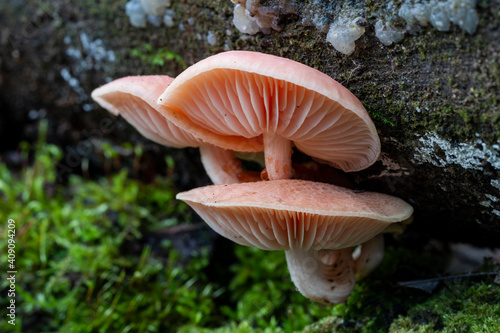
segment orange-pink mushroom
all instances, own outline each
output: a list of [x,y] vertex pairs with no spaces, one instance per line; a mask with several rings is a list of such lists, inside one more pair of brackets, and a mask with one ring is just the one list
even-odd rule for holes
[[[177,194],[177,198],[186,202],[219,234],[239,244],[255,247],[266,250],[285,250],[288,266],[293,282],[303,295],[315,301],[327,304],[338,304],[348,298],[354,286],[357,264],[363,271],[365,263],[360,263],[352,258],[352,247],[368,242],[369,247],[374,236],[378,235],[391,224],[409,219],[414,209],[401,199],[384,194],[369,192],[358,193],[354,191],[333,185],[301,180],[274,180],[276,181],[210,186],[204,187]],[[359,258],[368,258],[369,249],[365,249],[365,255]],[[380,238],[375,238],[375,248]]]
[[380,263],[382,262],[384,254],[384,238],[382,232],[369,240],[360,245],[352,254],[355,264],[356,279],[360,280],[364,278],[377,268]]
[[[341,84],[319,71],[294,61],[256,52],[232,51],[209,57],[188,68],[174,80],[167,77],[130,77],[114,81],[94,91],[92,97],[111,112],[122,115],[144,135],[154,141],[174,147],[199,146],[202,160],[208,174],[216,185],[192,190],[178,195],[178,199],[183,200],[193,207],[214,230],[237,243],[267,250],[285,250],[292,280],[303,295],[321,303],[336,304],[345,300],[351,293],[356,277],[364,276],[380,262],[383,251],[383,240],[379,234],[389,226],[409,218],[413,212],[411,206],[398,198],[371,192],[357,193],[341,187],[304,180],[290,180],[293,176],[291,157],[293,146],[316,160],[348,172],[361,170],[376,162],[380,152],[380,142],[374,125],[360,101]],[[234,156],[234,152],[263,152],[267,175],[271,181],[240,184],[244,174],[240,163]],[[359,245],[359,249],[353,258],[353,248]]]
[[183,129],[214,145],[232,150],[243,151],[242,147],[250,144],[264,151],[267,172],[270,180],[291,178],[293,174],[291,159],[293,145],[306,154],[345,171],[356,171],[366,168],[376,161],[380,152],[380,144],[375,127],[361,102],[341,84],[315,69],[291,60],[261,53],[242,51],[230,51],[211,56],[190,67],[178,76],[158,99],[158,103],[164,106],[160,111],[171,121]]
[[[239,182],[241,177],[252,177],[247,173],[241,170],[241,162],[234,157],[234,152],[205,143],[204,140],[178,127],[164,117],[160,111],[166,107],[157,104],[156,102],[161,93],[171,84],[174,79],[167,76],[131,76],[115,80],[94,90],[91,95],[96,102],[114,115],[120,115],[139,131],[143,136],[157,143],[175,148],[194,147],[200,147],[201,160],[209,176],[214,184],[221,184]],[[252,147],[244,146],[243,150],[256,150]]]

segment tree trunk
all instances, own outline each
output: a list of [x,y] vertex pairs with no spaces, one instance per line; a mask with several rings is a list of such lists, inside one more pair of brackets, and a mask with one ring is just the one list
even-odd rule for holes
[[[397,16],[399,5],[387,7],[388,1],[262,1],[272,14],[268,34],[242,35],[232,23],[234,5],[231,1],[173,0],[169,9],[175,12],[173,27],[147,25],[144,29],[132,27],[125,13],[125,1],[55,0],[42,2],[29,0],[24,2],[4,1],[0,2],[0,121],[1,151],[13,149],[21,139],[32,139],[36,118],[45,117],[51,121],[52,140],[64,145],[74,145],[85,138],[83,132],[98,128],[103,119],[117,121],[123,129],[104,135],[103,140],[127,141],[134,131],[93,103],[89,96],[93,89],[109,80],[129,75],[160,74],[175,76],[186,66],[218,52],[236,49],[259,51],[292,59],[313,67],[329,75],[347,87],[361,100],[374,120],[382,142],[382,155],[377,163],[365,171],[347,175],[357,188],[391,194],[405,199],[415,207],[415,220],[410,229],[434,237],[497,246],[500,235],[500,9],[499,1],[479,1],[475,8],[479,19],[477,30],[471,35],[453,23],[447,32],[438,31],[429,25],[418,30],[411,26],[400,42],[385,47],[376,36],[374,27],[379,19],[392,20],[402,31],[406,29],[404,20]],[[336,50],[326,39],[329,24],[356,13],[364,20],[356,23],[365,28],[352,54],[345,55]],[[310,13],[315,10],[324,12],[323,23],[312,26]],[[195,171],[191,177],[199,177]]]

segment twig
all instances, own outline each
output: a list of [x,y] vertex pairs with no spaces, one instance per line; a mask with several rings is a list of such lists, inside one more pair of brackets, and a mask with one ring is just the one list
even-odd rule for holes
[[496,279],[495,277],[495,282],[500,279],[500,272],[482,272],[478,273],[470,273],[457,275],[453,275],[444,277],[433,278],[429,279],[415,280],[402,282],[398,282],[398,285],[405,286],[409,286],[421,284],[425,283],[436,282],[447,280],[457,279],[458,278],[473,277],[478,276],[493,275],[497,275]]

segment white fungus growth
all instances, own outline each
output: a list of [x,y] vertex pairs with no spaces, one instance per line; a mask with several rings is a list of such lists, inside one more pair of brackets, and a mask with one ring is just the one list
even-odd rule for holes
[[130,0],[125,6],[125,11],[129,19],[132,26],[137,27],[144,28],[148,22],[154,26],[159,27],[163,21],[167,27],[172,27],[168,24],[173,24],[173,17],[172,20],[165,19],[169,10],[166,9],[171,5],[171,0]]
[[466,169],[483,170],[483,162],[490,163],[494,169],[500,169],[500,151],[497,145],[489,147],[482,141],[478,139],[471,144],[467,143],[463,143],[455,144],[439,137],[436,133],[431,132],[419,138],[421,145],[415,150],[414,157],[415,161],[419,163],[423,163],[427,162],[440,167],[445,167],[450,164],[457,164]]
[[425,3],[414,3],[414,1],[405,1],[400,8],[398,12],[399,17],[403,18],[406,21],[408,29],[416,25],[427,26],[430,17],[431,11],[431,6],[430,2]]
[[450,28],[450,22],[447,14],[446,11],[442,10],[440,5],[439,7],[439,5],[432,8],[430,16],[430,21],[434,27],[435,28],[440,31],[448,31]]
[[79,78],[84,77],[90,70],[108,71],[110,67],[117,60],[114,51],[106,49],[102,40],[98,39],[93,40],[84,32],[80,32],[78,40],[73,40],[68,35],[64,39],[64,43],[67,45],[66,54],[74,63],[71,67],[71,71],[67,68],[61,69],[60,74],[63,79],[67,82],[69,87],[79,95],[81,101],[85,101],[88,100],[87,92],[81,87]]
[[140,0],[140,3],[144,11],[148,14],[155,16],[159,16],[164,14],[166,9],[166,8],[170,6],[170,0]]
[[338,14],[341,10],[340,4],[333,5],[332,3],[320,0],[314,0],[309,3],[309,5],[302,8],[302,24],[305,26],[313,26],[320,31],[324,33],[328,33],[329,27],[333,20]]
[[305,26],[314,26],[319,30],[326,33],[327,32],[329,27],[327,21],[326,17],[325,17],[319,13],[314,12],[310,11],[307,16],[305,16],[302,20],[302,24]]
[[282,16],[291,13],[296,13],[298,9],[295,0],[281,0],[269,1],[268,5],[261,5],[260,0],[230,0],[235,4],[233,21],[236,28],[243,33],[250,34],[255,34],[260,31],[265,34],[270,34],[272,30],[281,31],[282,27],[279,25],[279,21]]
[[479,204],[484,207],[487,208],[491,208],[492,206],[492,202],[488,200],[483,200],[485,201],[480,201]]
[[389,46],[394,43],[396,43],[402,40],[404,36],[405,32],[401,29],[394,26],[392,22],[388,22],[384,23],[382,20],[378,20],[375,25],[375,32],[376,36],[384,45]]
[[149,14],[147,16],[147,21],[153,25],[153,26],[158,27],[160,26],[163,20],[162,21],[162,16],[157,16]]
[[452,22],[457,25],[462,29],[471,34],[475,32],[479,20],[475,8],[476,4],[476,0],[448,0],[444,1],[432,0],[428,1],[406,0],[399,9],[397,14],[407,22],[407,27],[409,31],[414,31],[416,26],[426,26],[430,22],[434,28],[440,31],[449,31]]
[[175,16],[175,12],[173,10],[167,9],[163,18],[163,22],[166,26],[170,28],[174,26],[175,24],[174,20]]
[[238,30],[243,33],[252,35],[260,32],[260,29],[256,19],[250,16],[250,14],[246,8],[239,4],[234,7],[233,18],[233,23]]
[[[280,21],[286,14],[293,13],[299,16],[304,26],[313,26],[323,33],[327,33],[326,40],[332,44],[336,49],[345,54],[351,54],[354,50],[355,46],[354,42],[363,34],[366,26],[355,25],[353,18],[367,15],[370,9],[366,8],[366,4],[346,0],[340,1],[313,0],[306,2],[295,0],[269,0],[262,6],[259,0],[230,0],[235,4],[233,22],[236,28],[242,33],[251,35],[261,32],[267,34],[273,30],[281,31]],[[404,0],[400,1],[390,0],[375,12],[370,12],[370,16],[374,17],[375,29],[376,37],[386,46],[401,41],[406,33],[416,34],[423,27],[433,27],[440,31],[449,31],[453,23],[472,35],[476,30],[479,20],[476,10],[476,0]]]
[[362,18],[360,17],[353,19],[346,17],[341,17],[333,23],[331,25],[327,35],[326,40],[332,44],[336,50],[344,54],[349,55],[354,51],[355,47],[355,41],[361,37],[365,33],[365,28],[361,22],[367,22]]
[[[363,35],[368,24],[366,17],[369,12],[370,24],[374,24],[375,34],[382,44],[389,46],[402,40],[406,33],[415,34],[423,27],[432,27],[440,31],[449,31],[453,24],[472,35],[476,31],[479,19],[476,9],[476,0],[389,0],[374,12],[363,2],[355,2],[347,0],[332,1],[322,0],[312,0],[305,2],[297,0],[269,0],[264,2],[260,0],[230,0],[234,3],[233,20],[234,26],[243,34],[253,35],[259,33],[269,34],[273,31],[281,31],[284,17],[289,14],[298,15],[304,26],[313,26],[321,33],[326,33],[326,40],[334,46],[336,50],[345,54],[351,54],[355,48],[355,41]],[[175,12],[169,8],[172,0],[129,0],[125,7],[127,16],[134,27],[145,27],[148,23],[158,27],[163,23],[167,27],[174,27]],[[195,18],[191,17],[186,22],[193,27],[196,23]],[[179,23],[178,28],[182,31],[186,30],[184,24]]]
[[500,191],[500,181],[498,180],[494,179],[492,180],[491,180],[490,184],[494,187]]
[[60,72],[61,77],[67,82],[74,92],[75,91],[79,96],[81,101],[84,101],[88,99],[88,97],[85,90],[81,87],[79,80],[73,76],[71,74],[67,68],[63,68]]
[[485,194],[485,198],[486,197],[492,202],[498,202],[500,199],[494,196],[489,194]]
[[141,27],[141,28],[146,26],[146,14],[139,0],[131,0],[126,4],[125,9],[126,14],[129,18],[131,25],[135,27]]
[[[405,0],[396,14],[406,22],[406,31],[413,34],[419,31],[420,27],[424,27],[430,24],[436,29],[440,31],[450,31],[452,22],[470,34],[473,34],[476,30],[479,20],[477,13],[475,9],[476,4],[476,0],[447,0],[443,1],[435,0]],[[376,36],[385,45],[389,45],[402,39],[405,31],[389,27],[386,23],[384,26],[379,18],[375,26]],[[395,3],[389,2],[392,11]]]
[[86,71],[92,69],[98,70],[105,69],[106,64],[115,62],[116,58],[115,53],[111,50],[106,50],[103,41],[100,39],[91,40],[85,32],[81,32],[78,41],[76,41],[76,46],[71,46],[72,42],[69,36],[65,37],[65,43],[70,46],[66,49],[66,54],[78,63],[74,67],[77,75],[81,74]]
[[208,31],[207,38],[207,40],[208,44],[213,45],[215,45],[217,42],[217,37],[216,35],[211,32],[213,31]]

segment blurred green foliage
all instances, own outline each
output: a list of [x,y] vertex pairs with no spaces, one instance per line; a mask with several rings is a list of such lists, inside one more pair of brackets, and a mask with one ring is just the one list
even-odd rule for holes
[[[444,261],[430,253],[420,253],[407,249],[389,247],[383,264],[368,280],[358,283],[348,302],[334,307],[327,307],[311,302],[296,291],[290,279],[283,252],[270,252],[234,245],[234,264],[225,268],[226,282],[210,276],[209,269],[216,264],[209,250],[200,250],[189,258],[182,258],[167,239],[154,247],[144,235],[184,223],[190,223],[191,213],[186,205],[175,200],[175,189],[169,179],[159,177],[151,185],[129,178],[127,169],[94,182],[72,174],[66,184],[58,183],[56,163],[64,157],[61,148],[44,142],[47,124],[42,122],[38,142],[33,147],[23,142],[20,153],[25,165],[21,172],[13,172],[0,162],[0,235],[7,235],[7,218],[16,220],[16,327],[9,325],[6,320],[0,320],[0,332],[221,332],[291,332],[295,331],[320,332],[431,332],[437,330],[452,332],[500,332],[500,287],[488,276],[447,282],[433,294],[397,285],[407,277],[420,278],[436,276]],[[2,279],[0,283],[0,308],[5,309],[8,303],[7,292],[8,280]],[[110,144],[101,148],[106,159],[117,158]],[[1,236],[0,249],[7,249],[7,237]],[[0,267],[7,267],[7,255],[1,255]],[[142,154],[141,147],[132,147],[138,160]],[[174,161],[167,156],[167,166],[172,169]]]
[[[60,148],[45,142],[45,128],[42,124],[32,166],[27,166],[18,176],[9,171],[4,164],[0,164],[0,211],[2,218],[1,233],[6,236],[6,223],[8,218],[16,220],[16,267],[18,271],[16,284],[17,300],[17,325],[14,327],[0,320],[0,331],[49,332],[159,332],[188,323],[204,325],[214,309],[213,297],[216,292],[201,271],[208,263],[208,256],[205,252],[179,266],[179,256],[166,241],[158,253],[153,254],[149,245],[140,242],[144,231],[184,219],[187,206],[174,200],[175,193],[169,181],[160,179],[150,186],[128,178],[126,170],[97,182],[85,180],[78,176],[71,176],[67,184],[58,184],[55,164],[63,157]],[[30,145],[22,144],[22,157],[28,159]],[[6,308],[8,300],[5,292],[0,299],[1,308]],[[0,237],[0,248],[7,249],[6,237]],[[7,256],[2,255],[0,259],[1,267],[6,267]],[[7,281],[2,279],[0,286],[2,290],[7,287]]]
[[186,63],[180,55],[171,51],[166,47],[154,49],[149,43],[145,43],[139,48],[135,48],[131,50],[131,55],[140,59],[144,62],[153,66],[158,66],[160,67],[164,65],[166,61],[173,60],[177,62],[182,68],[182,69],[186,69],[187,67]]

